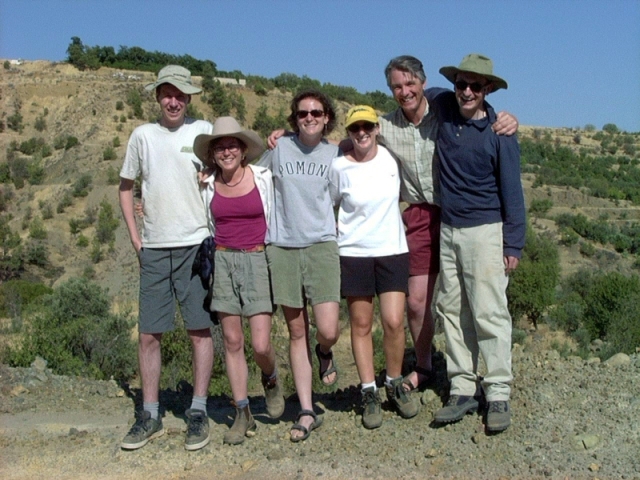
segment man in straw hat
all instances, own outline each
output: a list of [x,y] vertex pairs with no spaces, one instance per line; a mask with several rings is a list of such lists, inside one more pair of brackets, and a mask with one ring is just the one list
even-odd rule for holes
[[[485,423],[488,432],[504,431],[510,425],[511,341],[512,321],[508,310],[506,292],[508,276],[518,265],[525,239],[525,210],[520,174],[520,158],[517,137],[497,136],[490,127],[496,120],[496,111],[485,101],[488,94],[502,88],[507,89],[507,82],[494,74],[491,59],[478,54],[465,56],[458,67],[448,66],[440,69],[440,73],[453,83],[454,91],[435,89],[428,91],[429,102],[437,115],[439,127],[436,148],[440,163],[441,227],[439,288],[436,303],[436,313],[443,318],[446,341],[447,372],[451,383],[450,396],[446,405],[435,413],[435,422],[452,423],[479,409],[482,391],[488,404]],[[487,371],[483,378],[478,374],[479,354],[483,357]]]
[[[206,403],[213,362],[213,345],[210,314],[203,306],[207,292],[197,275],[192,274],[192,265],[200,244],[209,234],[205,212],[199,190],[197,174],[202,164],[193,153],[193,141],[198,134],[211,134],[212,126],[209,122],[187,118],[186,111],[192,95],[202,91],[192,83],[190,70],[170,64],[159,71],[157,81],[144,87],[154,92],[162,113],[159,121],[138,126],[130,137],[122,170],[119,192],[120,204],[133,246],[138,256],[140,268],[139,323],[139,365],[143,396],[143,409],[120,445],[125,449],[137,449],[164,433],[159,410],[159,385],[161,369],[161,334],[174,329],[175,303],[177,299],[193,349],[194,392],[191,408],[186,411],[188,425],[185,446],[186,450],[196,450],[205,446],[210,440]],[[141,176],[144,219],[142,237],[138,232],[134,212],[134,180]]]
[[[407,316],[409,329],[415,346],[416,363],[414,369],[405,377],[403,388],[409,392],[423,389],[433,378],[431,353],[434,327],[431,305],[439,269],[440,199],[438,180],[438,158],[434,153],[438,130],[438,121],[426,96],[427,78],[421,61],[413,56],[403,55],[391,59],[385,69],[387,83],[398,105],[397,109],[380,117],[380,131],[379,142],[385,145],[398,159],[401,172],[401,199],[410,205],[403,212],[410,257],[409,295],[407,299]],[[498,134],[513,135],[517,129],[517,119],[506,112],[500,112],[493,128]]]

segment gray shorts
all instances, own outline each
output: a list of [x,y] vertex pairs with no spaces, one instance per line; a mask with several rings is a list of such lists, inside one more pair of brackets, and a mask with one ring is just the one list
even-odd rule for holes
[[139,255],[140,263],[139,326],[139,333],[162,333],[173,330],[176,310],[176,299],[187,330],[198,330],[212,327],[211,315],[204,304],[208,291],[203,285],[198,275],[192,273],[192,267],[199,245],[186,247],[156,249],[142,248]]
[[215,253],[215,261],[213,291],[211,306],[212,311],[247,317],[262,313],[272,313],[274,309],[271,297],[271,287],[265,252],[256,252],[248,253],[237,251],[217,251]]
[[271,245],[267,246],[267,257],[272,278],[272,284],[274,303],[288,307],[299,308],[304,307],[304,298],[308,299],[312,306],[327,302],[340,302],[340,269],[338,247],[335,241],[314,244],[303,248],[284,248]]

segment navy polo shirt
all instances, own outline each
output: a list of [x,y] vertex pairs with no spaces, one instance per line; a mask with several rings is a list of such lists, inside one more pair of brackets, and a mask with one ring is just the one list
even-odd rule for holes
[[440,163],[441,217],[443,223],[455,228],[472,227],[499,222],[503,223],[504,254],[520,258],[524,245],[526,225],[524,201],[520,176],[520,154],[516,136],[496,135],[491,128],[496,119],[495,110],[485,101],[487,116],[479,120],[467,120],[461,114],[453,91],[432,87],[425,92],[431,109],[435,110],[438,120],[438,136],[436,148]]

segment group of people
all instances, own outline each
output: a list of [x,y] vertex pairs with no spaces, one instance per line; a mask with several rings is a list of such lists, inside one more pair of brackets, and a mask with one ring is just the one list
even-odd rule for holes
[[[494,74],[490,59],[472,53],[457,67],[444,67],[439,71],[454,84],[454,90],[428,89],[421,61],[408,55],[391,59],[384,73],[399,108],[380,118],[372,107],[360,104],[348,110],[345,122],[347,139],[338,146],[326,139],[337,123],[332,101],[319,91],[305,90],[294,96],[288,121],[293,132],[275,131],[269,138],[267,152],[257,133],[242,128],[233,117],[219,117],[214,124],[185,117],[190,96],[200,92],[187,69],[167,65],[146,89],[154,90],[162,112],[159,122],[140,126],[132,133],[121,173],[120,203],[140,266],[139,361],[144,406],[120,446],[133,450],[164,433],[158,405],[161,334],[172,329],[177,300],[193,347],[194,393],[187,417],[186,450],[202,449],[210,440],[206,401],[213,360],[211,320],[222,326],[226,366],[236,412],[234,423],[224,436],[223,443],[238,444],[256,433],[256,424],[251,413],[247,391],[248,368],[244,350],[243,317],[248,318],[254,360],[261,370],[267,412],[273,419],[282,416],[285,406],[270,333],[274,305],[280,305],[289,331],[291,368],[300,408],[290,433],[291,442],[304,441],[322,422],[312,405],[312,354],[307,303],[314,315],[319,376],[324,385],[334,385],[339,373],[331,350],[339,338],[339,298],[346,298],[351,325],[351,343],[362,391],[362,424],[369,429],[382,424],[381,402],[373,364],[373,298],[379,298],[386,366],[385,397],[404,419],[418,415],[420,402],[415,394],[433,379],[431,355],[434,326],[431,305],[438,277],[440,281],[436,310],[445,322],[447,368],[451,389],[448,402],[434,415],[437,423],[455,422],[487,400],[487,430],[500,432],[510,425],[511,321],[506,302],[507,275],[516,267],[524,244],[524,204],[520,182],[516,119],[507,113],[496,114],[484,97],[507,83]],[[202,241],[211,235],[215,240],[214,274],[206,286],[191,269]],[[409,330],[415,347],[416,363],[409,375],[402,376],[405,340],[404,315],[406,305]],[[136,228],[133,186],[137,177],[142,177],[143,236]],[[479,353],[488,367],[482,378],[478,368]],[[400,200],[409,204],[401,213]]]

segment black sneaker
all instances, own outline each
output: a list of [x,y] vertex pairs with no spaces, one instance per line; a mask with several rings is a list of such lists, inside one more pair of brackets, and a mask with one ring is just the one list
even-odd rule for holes
[[493,432],[499,432],[507,429],[510,425],[511,415],[508,401],[488,401],[488,407],[486,423],[487,430]]
[[210,441],[209,428],[209,420],[205,411],[194,409],[189,409],[185,412],[187,419],[187,429],[185,443],[185,449],[190,451],[200,449],[207,445]]
[[381,426],[383,418],[381,408],[381,401],[379,395],[379,391],[374,387],[368,387],[362,390],[362,405],[363,409],[362,420],[363,426],[368,429],[374,429]]
[[163,435],[164,431],[161,418],[157,420],[151,418],[150,412],[144,411],[136,415],[136,421],[122,441],[121,448],[131,450],[140,448],[147,444],[151,440]]
[[479,403],[477,398],[473,396],[451,395],[446,405],[437,411],[434,416],[435,423],[452,423],[460,420],[467,414],[475,413],[479,407]]

